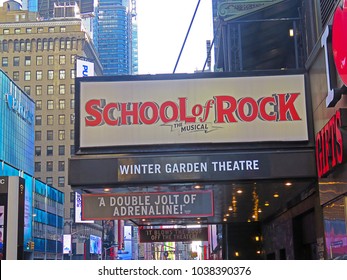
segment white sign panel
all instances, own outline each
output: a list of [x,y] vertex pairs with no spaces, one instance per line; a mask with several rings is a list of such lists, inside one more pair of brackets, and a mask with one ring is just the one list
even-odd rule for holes
[[226,143],[272,141],[299,141],[308,140],[304,77],[302,74],[286,76],[272,76],[166,80],[106,81],[99,82],[81,81],[80,86],[80,148],[134,145],[201,143]]
[[81,77],[94,76],[94,63],[89,61],[87,61],[80,59],[76,59],[76,77]]
[[94,221],[92,220],[83,220],[82,222],[82,198],[80,193],[75,192],[75,223],[94,223]]

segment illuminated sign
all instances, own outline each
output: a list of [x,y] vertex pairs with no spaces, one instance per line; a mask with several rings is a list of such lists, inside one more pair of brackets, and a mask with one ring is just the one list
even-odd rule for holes
[[82,194],[82,219],[91,219],[95,220],[112,219],[152,218],[187,217],[206,217],[214,215],[213,202],[213,195],[212,191],[202,191],[198,192],[178,192],[150,193],[109,194]]
[[207,227],[202,227],[200,228],[180,228],[158,229],[139,229],[139,236],[141,243],[148,242],[178,242],[201,241],[208,241],[208,232]]
[[[346,31],[347,17],[347,6],[346,1],[343,1],[343,7],[339,6],[335,10],[332,27],[331,26],[327,26],[322,36],[321,41],[321,47],[324,47],[325,54],[326,74],[328,91],[326,101],[326,107],[334,107],[341,98],[341,94],[346,94],[347,90],[346,86],[347,84],[347,60],[346,62],[347,51],[346,47],[347,43],[347,35]],[[339,88],[333,82],[333,74],[332,63],[330,63],[332,54],[334,60],[336,69],[344,85]],[[332,40],[332,50],[330,49],[329,44]]]
[[281,76],[237,77],[192,79],[141,80],[141,78],[130,81],[102,81],[98,79],[94,81],[92,77],[84,79],[78,79],[80,93],[76,101],[79,137],[79,148],[139,145],[172,144],[189,143],[240,143],[264,141],[308,141],[306,108],[305,83],[303,75]]
[[322,129],[317,133],[316,138],[316,157],[318,176],[321,177],[325,177],[339,165],[343,163],[346,159],[347,146],[346,142],[347,136],[345,131],[347,127],[347,109],[339,109],[336,113]]

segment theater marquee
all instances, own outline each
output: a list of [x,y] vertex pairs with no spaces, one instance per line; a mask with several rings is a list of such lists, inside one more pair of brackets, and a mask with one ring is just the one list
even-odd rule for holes
[[111,81],[90,78],[84,79],[77,79],[79,94],[76,101],[79,137],[79,148],[85,148],[160,144],[209,143],[224,143],[272,141],[301,141],[308,140],[304,79],[303,75],[236,77],[153,80]]

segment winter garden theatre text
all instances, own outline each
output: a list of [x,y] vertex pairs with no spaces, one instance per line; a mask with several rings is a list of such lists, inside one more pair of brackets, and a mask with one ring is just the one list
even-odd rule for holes
[[195,162],[193,163],[189,162],[167,163],[163,164],[159,163],[152,163],[130,164],[119,164],[119,173],[122,175],[152,174],[175,173],[191,173],[218,172],[241,171],[252,171],[260,169],[259,160],[246,160],[224,161],[200,162]]

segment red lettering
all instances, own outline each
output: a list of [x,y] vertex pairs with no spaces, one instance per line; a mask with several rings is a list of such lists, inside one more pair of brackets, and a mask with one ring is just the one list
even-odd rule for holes
[[[178,107],[176,103],[171,101],[165,101],[160,107],[160,117],[164,124],[172,121],[178,120],[179,112]],[[170,116],[169,112],[171,107],[171,116]]]
[[[218,123],[222,123],[226,122],[228,123],[233,122],[237,122],[233,114],[235,111],[237,107],[237,103],[235,98],[231,96],[215,96],[214,99],[215,97],[216,111],[215,109],[216,118],[215,122]],[[225,105],[227,106],[225,108],[224,104]]]
[[274,97],[263,97],[258,100],[259,106],[259,117],[261,120],[268,121],[276,121],[277,119],[277,114],[274,112],[273,111],[268,113],[267,110],[267,106],[270,105],[274,106],[276,103],[276,101]]
[[[121,125],[139,124],[139,120],[138,115],[139,104],[137,103],[121,103]],[[132,123],[131,121],[132,119]]]
[[187,98],[179,98],[179,102],[180,120],[185,122],[188,123],[193,123],[197,120],[196,119],[195,117],[188,117],[187,115],[186,102]]
[[148,125],[153,124],[157,122],[159,118],[159,109],[157,104],[153,102],[145,102],[140,106],[140,110],[139,111],[141,123]]
[[294,103],[297,98],[300,94],[298,93],[293,93],[291,94],[277,94],[278,101],[279,119],[281,121],[297,121],[301,120],[298,114],[294,105]]
[[[256,119],[258,114],[258,105],[256,101],[252,98],[248,97],[246,97],[238,100],[238,107],[237,114],[239,119],[243,121],[250,122]],[[248,108],[248,110],[245,109]]]
[[336,138],[336,159],[339,164],[341,164],[343,161],[343,142],[342,133],[340,129],[338,129],[342,127],[341,112],[342,111],[338,111],[336,114],[336,124],[335,122],[336,132],[335,136]]
[[318,177],[322,177],[328,175],[333,169],[335,167],[343,162],[344,151],[343,142],[343,135],[341,130],[342,124],[341,115],[341,111],[337,111],[336,113],[322,129],[317,133],[316,138],[316,157]]
[[101,100],[91,99],[93,100],[90,100],[86,103],[85,108],[86,112],[88,115],[85,119],[85,125],[88,126],[97,126],[101,124],[102,124],[102,117],[101,110],[99,109],[101,106]]
[[118,119],[114,117],[113,112],[114,114],[114,110],[118,109],[118,104],[116,103],[108,103],[104,108],[103,113],[103,117],[105,121],[105,123],[111,126],[114,126],[118,125]]

